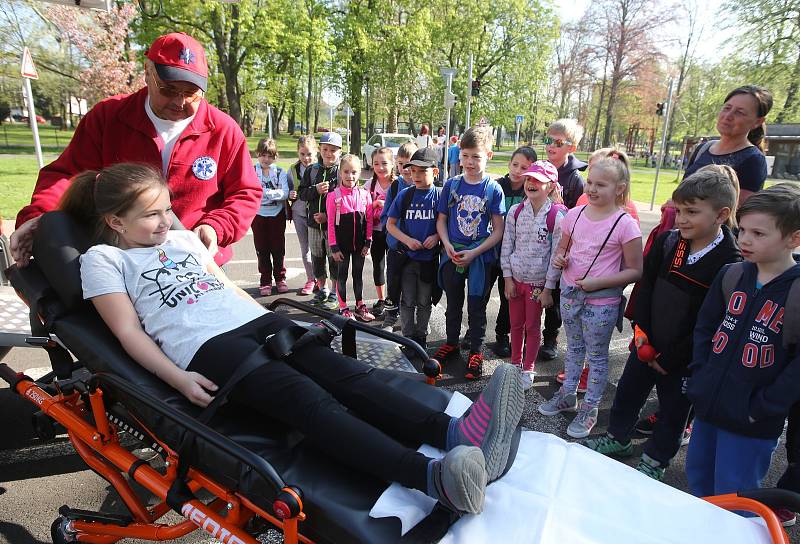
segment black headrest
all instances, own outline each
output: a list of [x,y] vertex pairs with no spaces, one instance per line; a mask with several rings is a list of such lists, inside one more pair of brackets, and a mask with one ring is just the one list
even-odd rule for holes
[[67,309],[72,310],[82,306],[84,302],[82,293],[79,256],[92,246],[90,232],[63,211],[52,211],[41,216],[34,238],[33,255],[36,263]]

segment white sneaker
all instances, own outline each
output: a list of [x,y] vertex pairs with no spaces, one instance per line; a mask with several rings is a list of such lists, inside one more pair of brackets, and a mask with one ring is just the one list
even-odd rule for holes
[[521,376],[523,385],[523,389],[526,391],[530,389],[533,385],[536,373],[532,370],[530,371],[522,371]]

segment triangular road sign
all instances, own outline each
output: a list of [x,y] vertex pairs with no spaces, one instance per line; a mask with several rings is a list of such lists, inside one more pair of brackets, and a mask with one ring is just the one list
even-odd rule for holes
[[22,57],[21,68],[21,73],[22,77],[33,79],[38,79],[39,77],[29,49],[25,47]]

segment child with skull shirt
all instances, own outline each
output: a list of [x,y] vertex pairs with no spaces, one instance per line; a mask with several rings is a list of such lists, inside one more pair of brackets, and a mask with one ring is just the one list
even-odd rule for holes
[[487,161],[492,157],[492,136],[487,127],[474,127],[467,130],[462,139],[460,157],[463,173],[448,180],[443,188],[437,207],[437,230],[444,249],[439,269],[438,280],[447,297],[446,321],[446,341],[437,351],[434,357],[441,361],[459,356],[458,346],[466,286],[467,292],[468,334],[470,349],[466,372],[466,379],[479,379],[482,375],[483,358],[481,350],[486,328],[486,307],[492,283],[492,268],[497,259],[498,244],[502,240],[504,224],[503,215],[505,210],[503,189],[486,174]]

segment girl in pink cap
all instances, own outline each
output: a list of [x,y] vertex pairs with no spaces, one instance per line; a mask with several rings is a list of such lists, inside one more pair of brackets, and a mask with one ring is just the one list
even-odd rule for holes
[[506,217],[500,260],[505,286],[504,291],[509,303],[511,330],[511,363],[523,369],[523,382],[526,389],[533,384],[534,368],[541,339],[541,316],[543,309],[553,305],[552,289],[557,287],[561,271],[550,264],[553,251],[558,245],[561,235],[560,221],[566,211],[561,199],[557,168],[547,161],[536,161],[522,174],[524,181],[525,200],[511,207]]

